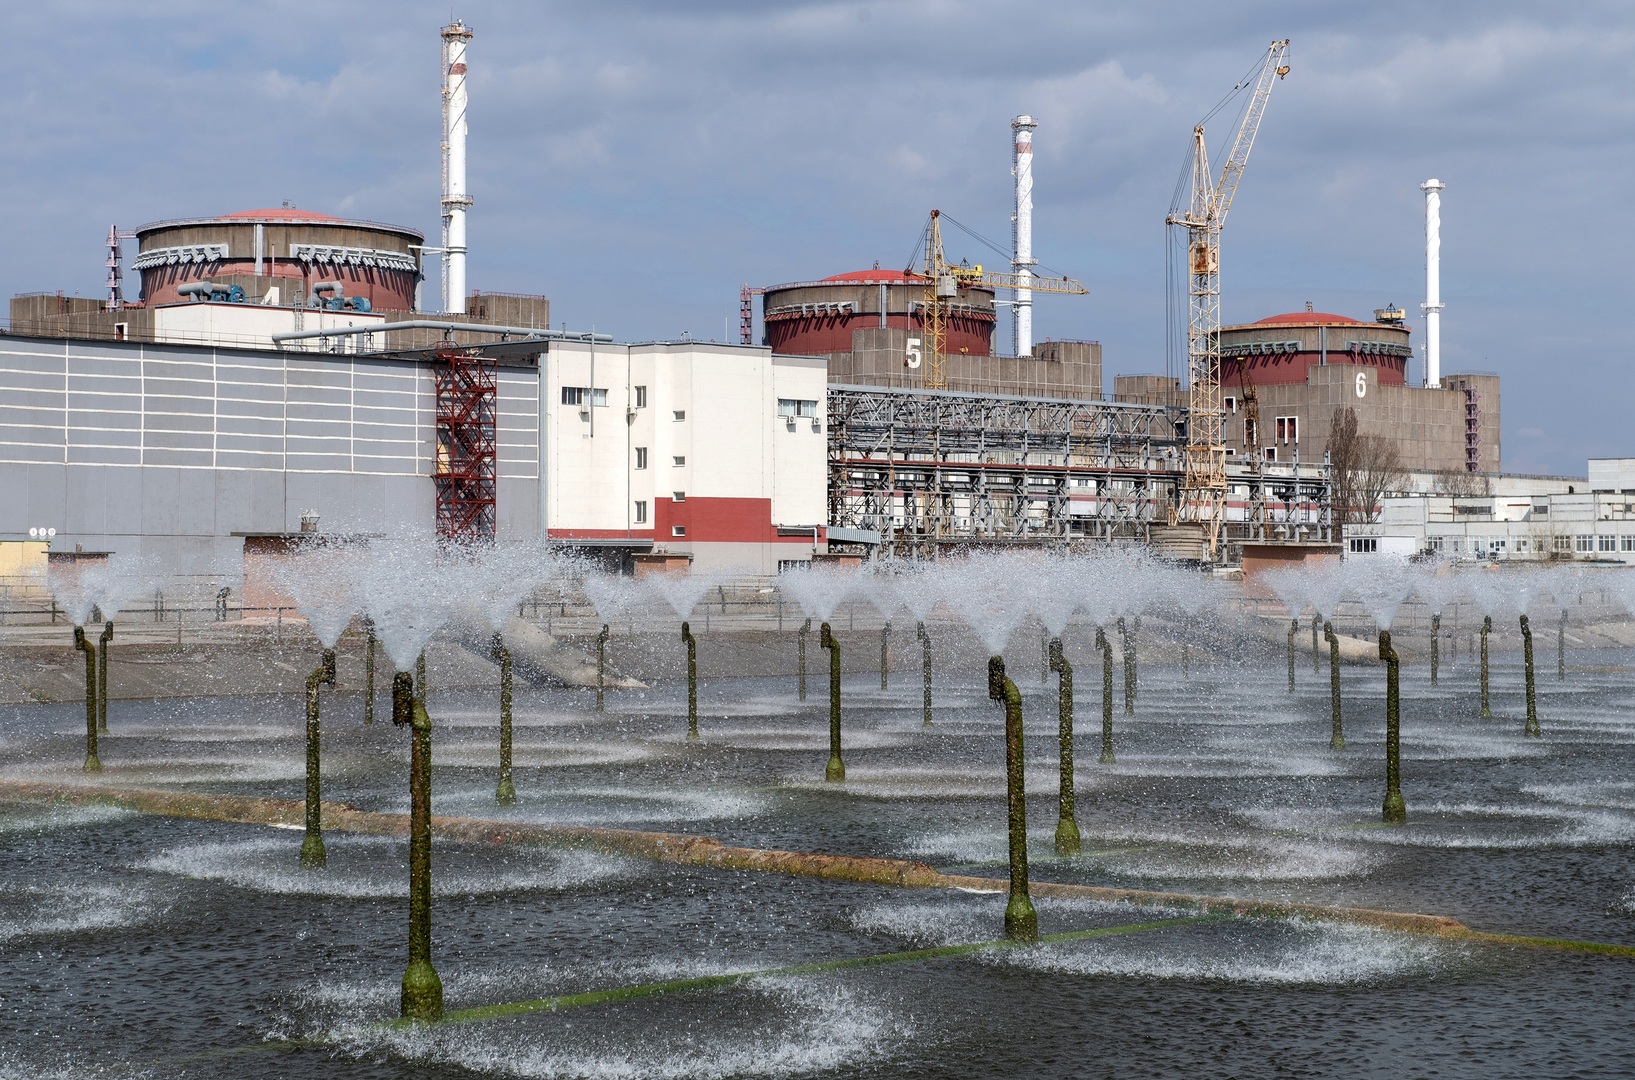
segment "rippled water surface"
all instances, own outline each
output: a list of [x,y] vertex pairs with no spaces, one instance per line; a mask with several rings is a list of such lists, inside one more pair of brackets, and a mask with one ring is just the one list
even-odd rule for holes
[[[1037,901],[1043,934],[1112,929],[1026,947],[817,970],[790,967],[996,940],[1005,899],[996,893],[912,891],[771,875],[683,868],[579,851],[438,842],[434,856],[435,958],[453,1009],[756,971],[764,978],[426,1029],[392,1027],[406,944],[406,845],[399,839],[329,833],[327,870],[299,868],[300,831],[151,817],[118,810],[0,802],[0,1077],[460,1077],[1599,1076],[1635,1075],[1635,959],[1446,941],[1324,921],[1199,917],[1193,911],[1063,899]],[[1540,682],[1543,740],[1522,739],[1520,671],[1497,665],[1492,720],[1477,720],[1473,664],[1445,668],[1441,687],[1404,668],[1403,784],[1410,824],[1382,827],[1382,673],[1365,666],[1346,672],[1346,752],[1329,751],[1328,681],[1303,666],[1290,696],[1280,656],[1238,666],[1144,667],[1135,716],[1114,709],[1116,763],[1100,765],[1100,673],[1089,654],[1079,660],[1077,803],[1085,851],[1071,860],[1052,854],[1058,780],[1055,688],[1016,661],[1026,712],[1033,879],[1446,914],[1484,931],[1635,944],[1635,727],[1629,674],[1610,665]],[[796,702],[793,680],[720,680],[701,687],[701,742],[685,741],[684,686],[610,694],[604,715],[580,692],[518,689],[515,808],[495,807],[496,728],[491,694],[432,694],[436,813],[700,834],[757,847],[918,859],[958,873],[1003,878],[1005,849],[1001,718],[975,677],[939,672],[935,726],[921,726],[918,678],[847,677],[846,785],[824,784],[828,715],[816,675],[808,702]],[[112,703],[101,785],[302,797],[302,702],[298,698],[224,699]],[[364,809],[407,811],[407,740],[386,721],[364,727],[357,695],[325,697],[325,797]],[[84,714],[77,705],[0,709],[0,778],[80,781]]]

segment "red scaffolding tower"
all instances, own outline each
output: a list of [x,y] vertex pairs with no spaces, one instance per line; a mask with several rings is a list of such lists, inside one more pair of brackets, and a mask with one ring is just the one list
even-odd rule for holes
[[436,349],[437,364],[433,368],[435,391],[437,454],[433,476],[436,489],[436,526],[439,539],[458,542],[493,542],[496,531],[496,380],[494,362],[452,346]]

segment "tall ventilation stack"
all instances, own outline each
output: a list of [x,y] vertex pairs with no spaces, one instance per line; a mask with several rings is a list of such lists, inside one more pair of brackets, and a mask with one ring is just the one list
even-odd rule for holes
[[473,201],[466,191],[467,126],[466,49],[473,33],[458,20],[441,30],[443,69],[443,137],[442,144],[443,192],[441,200],[443,231],[443,309],[445,313],[464,314],[466,293],[466,213]]
[[1426,388],[1440,388],[1440,314],[1443,308],[1440,298],[1440,193],[1446,185],[1432,177],[1419,186],[1426,196],[1426,301],[1421,305],[1426,321]]
[[1027,287],[1032,277],[1032,268],[1038,264],[1032,255],[1033,133],[1037,126],[1035,118],[1025,114],[1012,119],[1014,136],[1013,173],[1015,180],[1015,210],[1013,216],[1013,268],[1018,280],[1013,309],[1013,354],[1019,357],[1031,356],[1033,343],[1032,310],[1032,289]]

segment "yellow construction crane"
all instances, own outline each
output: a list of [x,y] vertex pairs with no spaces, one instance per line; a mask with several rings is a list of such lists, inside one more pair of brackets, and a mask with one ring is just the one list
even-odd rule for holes
[[[933,389],[946,389],[946,322],[949,310],[961,289],[976,287],[1085,295],[1088,291],[1079,281],[1063,277],[1042,277],[1031,274],[997,273],[985,271],[982,265],[950,265],[945,258],[940,226],[941,212],[932,209],[925,236],[924,266],[918,271],[911,265],[905,273],[922,275],[925,281],[925,298],[923,302],[923,358],[927,367],[924,386]],[[911,340],[910,365],[918,360]]]
[[1219,262],[1220,233],[1245,167],[1274,82],[1287,74],[1288,39],[1272,42],[1262,63],[1233,144],[1218,179],[1212,177],[1202,122],[1194,127],[1190,204],[1173,207],[1165,222],[1187,229],[1189,293],[1188,324],[1189,409],[1183,480],[1178,517],[1182,523],[1203,526],[1205,554],[1212,560],[1216,557],[1227,489],[1220,372],[1219,330],[1221,324]]

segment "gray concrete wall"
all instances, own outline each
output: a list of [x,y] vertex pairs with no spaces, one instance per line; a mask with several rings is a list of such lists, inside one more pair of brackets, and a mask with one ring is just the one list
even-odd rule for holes
[[[1098,342],[1058,341],[1037,343],[1033,357],[947,355],[946,389],[957,392],[988,393],[1097,401],[1102,398],[1101,346]],[[926,368],[910,369],[906,365],[908,330],[877,328],[853,331],[851,352],[828,354],[830,383],[920,389],[925,386]]]

